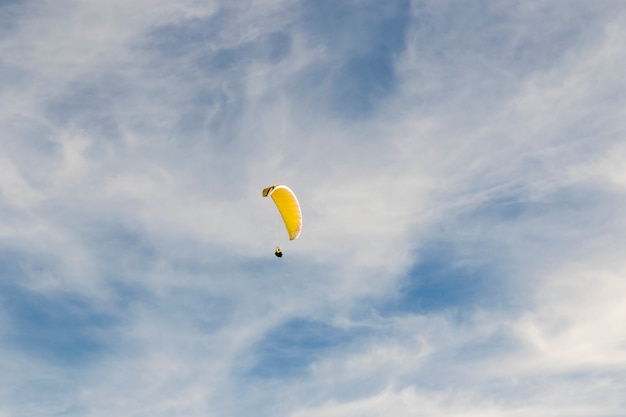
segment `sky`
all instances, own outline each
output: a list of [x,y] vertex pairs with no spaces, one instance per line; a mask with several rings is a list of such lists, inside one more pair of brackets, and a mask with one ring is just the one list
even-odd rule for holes
[[[618,417],[626,415],[626,122],[626,5],[623,1],[529,0],[392,0],[0,0],[0,417],[175,417],[411,417]],[[301,238],[289,241],[272,201],[261,197],[262,188],[281,182],[298,195],[304,217]],[[279,259],[272,254],[277,243],[285,255]]]

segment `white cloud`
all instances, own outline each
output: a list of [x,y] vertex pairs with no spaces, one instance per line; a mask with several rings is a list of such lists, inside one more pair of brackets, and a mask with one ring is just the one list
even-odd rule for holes
[[18,207],[26,207],[41,199],[40,194],[27,183],[11,161],[6,158],[2,158],[5,160],[0,161],[0,165],[2,170],[0,174],[0,188],[7,202]]
[[[625,56],[622,6],[608,2],[589,13],[589,7],[530,2],[510,6],[412,2],[409,25],[402,31],[406,48],[393,51],[391,80],[381,95],[338,94],[350,58],[367,53],[376,13],[363,13],[368,20],[337,34],[319,33],[299,5],[284,1],[218,2],[47,2],[36,9],[18,2],[0,46],[5,61],[0,69],[0,142],[0,242],[5,252],[0,283],[8,297],[14,292],[35,309],[30,315],[7,302],[1,313],[3,347],[0,386],[14,387],[10,394],[0,394],[0,414],[145,415],[440,416],[619,415],[623,410],[624,317],[623,252],[624,127],[622,70]],[[433,241],[455,249],[441,255],[443,268],[465,268],[496,276],[485,285],[493,304],[447,304],[439,310],[384,310],[403,296],[402,285],[428,280],[428,271],[412,271],[428,258]],[[303,346],[295,375],[264,378],[251,371],[264,360],[260,346],[276,330],[297,319],[323,324],[349,339],[327,347]],[[276,182],[288,183],[299,195],[306,219],[301,239],[284,247],[286,256],[277,263],[272,254],[279,225],[270,200],[260,198],[261,188]],[[29,332],[15,323],[59,325],[69,339],[101,346],[94,359],[82,364],[50,359],[26,348]],[[341,109],[364,97],[374,102],[359,118]],[[37,399],[42,378],[59,389],[54,398]],[[468,275],[462,289],[470,291],[483,277]],[[36,311],[36,298],[58,302]]]
[[[623,282],[624,272],[623,267],[613,270],[617,254],[611,250],[611,256],[604,256],[594,263],[572,262],[541,288],[538,295],[538,310],[531,312],[519,322],[519,330],[529,344],[529,348],[536,350],[535,358],[541,361],[535,366],[542,371],[550,368],[560,372],[590,369],[621,370],[626,352],[626,335],[619,324],[623,321],[626,310],[623,306],[626,295],[626,287]],[[610,270],[606,270],[606,264],[611,265]]]

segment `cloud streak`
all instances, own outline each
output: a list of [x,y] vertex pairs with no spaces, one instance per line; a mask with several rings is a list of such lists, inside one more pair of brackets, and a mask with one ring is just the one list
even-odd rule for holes
[[[496,416],[616,416],[625,413],[624,262],[624,112],[625,8],[617,1],[593,6],[547,2],[421,2],[327,1],[298,3],[268,0],[249,2],[42,2],[38,7],[19,1],[0,4],[0,214],[0,415],[137,416],[205,415],[216,416]],[[298,194],[305,215],[302,238],[283,247],[286,256],[278,261],[271,256],[280,226],[260,189],[276,182],[288,183]]]

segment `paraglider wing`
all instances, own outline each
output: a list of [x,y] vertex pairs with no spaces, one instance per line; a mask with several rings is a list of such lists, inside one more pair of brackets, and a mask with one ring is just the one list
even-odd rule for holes
[[263,197],[271,196],[282,218],[289,235],[290,240],[294,240],[300,235],[302,228],[302,216],[300,206],[296,197],[292,190],[288,186],[277,184],[272,186],[268,187],[263,190]]

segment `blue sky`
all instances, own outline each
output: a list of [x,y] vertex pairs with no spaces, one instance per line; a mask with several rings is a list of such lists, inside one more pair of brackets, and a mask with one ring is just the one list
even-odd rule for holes
[[[614,417],[626,415],[626,224],[623,214],[626,207],[626,6],[620,1],[285,1],[17,0],[0,2],[0,417],[36,416],[393,417],[585,416]],[[274,183],[286,183],[299,195],[305,221],[301,238],[289,243],[270,200],[261,198],[261,189]],[[286,255],[280,260],[272,255],[277,240]]]

